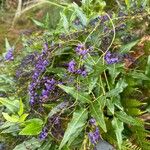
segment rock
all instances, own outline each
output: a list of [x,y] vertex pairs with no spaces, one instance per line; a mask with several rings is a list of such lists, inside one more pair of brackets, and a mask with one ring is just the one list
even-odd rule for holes
[[103,140],[100,140],[96,146],[96,150],[116,150],[112,145],[107,142]]

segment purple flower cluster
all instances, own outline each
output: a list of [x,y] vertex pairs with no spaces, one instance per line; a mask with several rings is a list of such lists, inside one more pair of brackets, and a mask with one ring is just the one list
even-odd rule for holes
[[87,70],[86,72],[85,66],[82,66],[78,69],[76,69],[76,62],[73,60],[71,60],[68,64],[68,72],[80,75],[82,75],[84,78],[87,74]]
[[[42,51],[42,52],[38,57],[37,64],[36,62],[34,72],[32,77],[32,81],[29,86],[30,103],[31,107],[32,106],[34,105],[37,98],[38,98],[38,94],[36,92],[36,87],[40,84],[40,80],[39,79],[40,75],[44,72],[49,63],[46,59],[47,54],[48,50],[48,44],[46,43],[42,46],[44,47]],[[47,95],[44,93],[43,91],[43,95]]]
[[76,70],[76,74],[82,75],[84,77],[88,76],[87,75],[87,71],[86,71],[84,66],[83,65],[80,69]]
[[102,16],[99,16],[95,18],[90,21],[90,25],[95,26],[98,21],[100,21],[101,17]]
[[95,130],[91,132],[88,133],[89,138],[91,143],[94,145],[96,145],[96,144],[101,138],[99,130],[97,126],[96,125],[96,120],[93,118],[92,117],[89,121],[89,123],[90,125],[95,127]]
[[94,26],[100,21],[101,24],[103,24],[109,20],[109,16],[111,19],[112,17],[112,13],[111,15],[110,13],[108,18],[108,15],[105,15],[99,16],[95,18],[90,21],[90,25],[94,25]]
[[126,28],[126,24],[124,23],[121,24],[117,27],[115,28],[116,32],[119,31],[121,31],[125,29]]
[[52,78],[53,79],[47,79],[44,85],[45,85],[45,89],[42,90],[42,93],[40,98],[41,100],[42,101],[48,98],[51,92],[55,90],[56,81]]
[[114,53],[111,53],[109,50],[105,55],[105,57],[104,58],[107,63],[107,64],[111,64],[118,63],[119,62],[119,58],[118,54]]
[[96,127],[95,131],[88,133],[89,138],[91,143],[94,145],[101,139],[100,136],[100,135],[98,127]]
[[75,50],[78,55],[82,56],[82,58],[86,58],[86,56],[88,53],[90,49],[86,49],[84,44],[78,44]]
[[41,130],[43,131],[39,134],[39,138],[40,140],[44,140],[48,135],[48,131],[46,127],[45,127]]
[[68,70],[70,73],[74,73],[75,72],[75,68],[76,64],[74,60],[71,60],[68,64]]
[[[52,115],[49,119],[48,117],[48,120],[47,125],[46,125],[48,129],[52,130],[51,131],[51,135],[55,137],[57,139],[63,138],[62,137],[64,134],[63,128],[61,120],[61,117],[57,114]],[[61,102],[61,104],[57,106],[57,108],[60,107],[62,106],[59,106],[63,104]]]
[[[109,20],[108,16],[107,15],[103,15],[102,17],[101,15],[101,19],[102,23],[103,23]],[[112,16],[113,15],[110,15],[110,19]]]
[[[52,132],[51,133],[51,135],[52,135],[57,139],[63,138],[62,137],[64,134],[63,127],[61,121],[61,117],[57,114],[59,113],[55,113],[55,114],[48,118],[47,122],[39,135],[39,139],[42,140],[44,140],[48,135],[48,131]],[[69,106],[69,102],[67,101],[63,101],[65,102],[62,102],[56,106],[56,109],[59,111],[57,112],[61,112],[61,111]]]
[[44,72],[49,63],[45,58],[45,57],[47,53],[46,54],[46,49],[44,49],[41,55],[39,55],[37,63],[35,66],[35,70],[33,75],[32,78],[34,80],[38,80],[39,76]]
[[14,60],[14,58],[13,54],[14,48],[10,48],[6,54],[5,56],[5,60],[10,61]]
[[28,88],[29,92],[30,100],[29,102],[32,107],[35,103],[37,98],[38,98],[38,93],[37,95],[36,90],[37,82],[31,82],[29,86],[29,90]]

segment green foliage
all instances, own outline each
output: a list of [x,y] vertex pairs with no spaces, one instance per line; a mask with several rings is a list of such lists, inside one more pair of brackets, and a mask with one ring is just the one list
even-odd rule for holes
[[72,95],[75,100],[77,100],[82,103],[89,103],[90,101],[90,96],[86,93],[81,92],[77,90],[73,87],[69,87],[62,85],[57,85],[67,93]]
[[[149,14],[148,9],[148,1],[144,0],[142,2],[127,0],[121,1],[87,0],[82,0],[81,6],[75,3],[64,3],[53,1],[47,1],[42,3],[49,4],[51,9],[54,6],[60,8],[53,14],[57,13],[57,16],[47,13],[43,20],[32,19],[35,24],[41,28],[42,32],[38,33],[34,33],[30,36],[23,36],[22,39],[23,48],[18,51],[14,50],[14,61],[4,60],[4,56],[9,52],[10,45],[7,38],[5,39],[6,47],[6,52],[2,58],[1,66],[0,85],[1,83],[0,94],[1,113],[2,120],[0,128],[3,141],[7,142],[7,138],[14,138],[10,145],[16,140],[17,142],[13,146],[14,150],[28,150],[26,149],[39,150],[69,150],[94,149],[99,139],[92,141],[92,136],[100,136],[114,147],[119,150],[126,150],[133,149],[138,150],[142,149],[146,150],[150,149],[150,145],[147,140],[148,132],[145,126],[146,122],[142,121],[141,115],[150,111],[149,104],[150,71],[149,44],[146,44],[147,38],[146,34],[139,32],[139,28],[138,24],[143,25],[147,34],[149,33],[148,26],[146,26]],[[144,50],[141,57],[139,49]],[[96,120],[91,124],[91,118]],[[121,10],[124,15],[119,15]],[[139,12],[141,6],[144,8]],[[54,23],[53,27],[49,24]]]
[[19,135],[37,135],[41,132],[43,123],[44,122],[40,119],[36,118],[28,120],[25,122],[25,127],[20,131]]
[[126,53],[130,51],[139,41],[140,40],[135,40],[137,41],[134,41],[125,45],[121,46],[120,51],[122,53]]
[[83,129],[85,125],[85,121],[86,123],[88,113],[86,109],[82,109],[84,110],[78,110],[74,112],[73,117],[69,124],[68,125],[67,129],[66,130],[63,138],[60,144],[59,149],[61,149],[68,141],[68,145],[70,145],[74,140],[81,132]]
[[14,113],[15,112],[18,110],[19,106],[19,101],[18,100],[14,100],[10,98],[11,99],[4,98],[0,98],[0,103],[4,106],[9,110]]
[[22,143],[16,146],[13,150],[19,150],[17,149],[21,150],[25,150],[30,149],[35,150],[41,146],[41,143],[35,138],[31,138],[33,139],[28,139],[30,140],[25,141]]
[[106,132],[107,132],[106,126],[104,118],[103,110],[100,105],[98,101],[97,100],[94,102],[92,102],[90,107],[91,109],[91,114],[96,120],[100,127]]
[[112,123],[113,128],[114,127],[115,132],[118,143],[118,146],[120,149],[123,141],[122,132],[124,129],[123,122],[122,122],[118,119],[117,118],[113,118]]

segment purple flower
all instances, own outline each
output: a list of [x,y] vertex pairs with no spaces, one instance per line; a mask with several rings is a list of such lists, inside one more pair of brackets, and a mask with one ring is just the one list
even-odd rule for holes
[[44,140],[48,135],[48,133],[47,128],[43,128],[42,132],[40,133],[39,138],[40,140]]
[[96,145],[97,142],[101,139],[100,136],[99,130],[97,126],[94,132],[90,132],[88,135],[91,143],[94,145]]
[[118,55],[114,53],[114,54],[109,51],[108,51],[105,56],[104,58],[107,63],[108,64],[112,64],[120,62],[119,61],[119,56]]
[[93,118],[92,117],[89,121],[90,124],[92,125],[96,125],[96,120]]
[[98,22],[99,20],[100,22],[101,16],[99,16],[95,18],[90,21],[90,25],[91,25],[95,26]]
[[87,71],[86,71],[84,66],[83,65],[80,69],[76,70],[76,74],[82,75],[84,77],[88,76],[87,75]]
[[51,80],[47,80],[45,84],[47,90],[49,91],[53,91],[55,88],[56,81],[52,78]]
[[33,106],[35,103],[38,95],[35,90],[36,88],[37,83],[31,82],[28,89],[30,98],[29,104],[30,102],[30,106]]
[[32,106],[36,103],[35,102],[34,97],[31,97],[29,102],[31,107]]
[[10,61],[14,60],[13,51],[15,49],[11,48],[10,48],[6,54],[5,56],[5,60]]
[[74,73],[75,71],[75,66],[76,64],[74,60],[73,60],[69,62],[68,66],[68,70],[70,73]]
[[109,20],[108,16],[107,15],[103,15],[102,18],[103,23],[104,22]]
[[[48,44],[46,43],[44,43],[42,52],[40,52],[42,53],[38,55],[37,62],[36,62],[32,77],[32,82],[30,83],[29,90],[30,100],[30,104],[32,107],[39,98],[41,98],[37,95],[36,91],[37,92],[36,90],[39,88],[40,84],[40,82],[43,82],[44,78],[43,80],[39,80],[39,78],[44,71],[45,71],[47,66],[49,65],[49,61],[47,60]],[[42,98],[47,99],[49,95],[49,91],[51,87],[52,89],[51,84],[50,86],[47,82],[46,89],[45,88],[42,92]]]
[[81,75],[84,77],[88,76],[87,75],[87,73],[85,69],[84,71],[82,71]]
[[43,91],[42,89],[42,98],[47,99],[49,95],[49,91],[44,89]]
[[79,18],[77,18],[74,20],[74,24],[77,26],[81,24],[81,22]]
[[54,118],[54,122],[53,122],[55,125],[60,123],[60,116],[59,118],[58,116]]
[[77,54],[83,57],[84,59],[89,51],[89,49],[85,49],[85,45],[83,44],[78,44],[75,50]]
[[45,52],[46,51],[48,50],[48,43],[44,43],[43,47]]
[[33,80],[37,80],[41,74],[45,71],[46,67],[50,64],[49,63],[44,57],[42,53],[41,55],[39,55],[37,62],[35,66],[35,68],[34,73],[32,77]]
[[54,91],[55,89],[56,83],[57,83],[53,78],[50,80],[51,79],[47,79],[44,85],[45,85],[45,89],[42,90],[42,93],[40,98],[42,102],[42,99],[47,99],[49,97],[50,93]]

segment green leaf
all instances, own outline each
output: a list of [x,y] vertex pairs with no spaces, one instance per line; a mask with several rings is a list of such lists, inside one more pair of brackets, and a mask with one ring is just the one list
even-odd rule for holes
[[120,150],[121,148],[121,147],[123,140],[122,132],[124,129],[123,122],[122,122],[117,118],[114,117],[112,121],[112,125],[115,131],[116,137],[118,142],[118,146]]
[[130,8],[131,4],[131,0],[125,0],[125,3],[128,9]]
[[23,113],[24,112],[22,100],[20,98],[19,105],[19,109],[18,114],[20,117]]
[[75,3],[73,3],[73,6],[78,17],[84,26],[88,25],[87,24],[87,20],[86,16],[83,12],[81,8]]
[[11,47],[11,45],[9,43],[7,38],[5,38],[5,47],[7,52]]
[[82,5],[86,5],[85,6],[90,4],[93,0],[82,0]]
[[141,80],[150,81],[150,78],[148,77],[144,74],[140,72],[132,71],[134,72],[129,73],[129,75],[133,78]]
[[40,27],[44,28],[44,23],[41,22],[34,19],[32,19],[35,24]]
[[71,95],[71,96],[77,100],[82,103],[89,103],[90,101],[90,96],[86,93],[78,91],[73,87],[66,86],[59,84],[58,86],[62,89],[67,93]]
[[123,111],[124,109],[121,102],[120,95],[119,95],[115,97],[112,97],[112,101],[114,105],[118,107],[119,109]]
[[1,130],[9,127],[14,125],[16,123],[7,121],[3,123],[0,127]]
[[49,68],[45,71],[52,73],[50,72],[57,74],[57,76],[61,77],[59,78],[64,78],[64,74],[66,74],[66,69],[60,67],[50,68],[52,67]]
[[104,117],[103,110],[99,104],[97,100],[95,100],[95,101],[91,103],[90,108],[92,116],[94,117],[99,125],[104,131],[105,132],[107,132],[105,121]]
[[1,133],[15,133],[17,131],[18,133],[19,129],[18,125],[13,125],[8,128],[2,131]]
[[112,97],[116,96],[121,93],[123,92],[123,91],[128,85],[125,81],[124,79],[120,79],[117,83],[115,89],[113,89],[106,93],[106,97]]
[[123,122],[127,124],[129,124],[135,126],[143,126],[143,125],[142,121],[132,117],[126,114],[125,112],[121,111],[120,112],[116,112],[115,114],[118,119]]
[[132,116],[138,116],[143,114],[145,112],[143,112],[138,108],[133,108],[129,107],[128,109],[127,107],[127,114],[131,115]]
[[46,17],[44,23],[45,28],[48,29],[49,27],[50,21],[50,17],[48,12],[46,15]]
[[3,105],[7,108],[13,113],[17,111],[19,107],[19,101],[17,100],[9,100],[6,98],[0,98],[0,103],[2,103],[2,105]]
[[140,40],[135,40],[137,41],[134,41],[125,45],[123,45],[120,49],[121,54],[122,53],[126,53],[130,51],[139,41]]
[[8,113],[6,113],[2,112],[3,117],[8,121],[11,122],[18,122],[19,119],[18,116],[9,116]]
[[124,91],[123,90],[129,85],[125,82],[125,80],[121,78],[120,79],[117,83],[116,85],[116,89],[119,89],[120,93]]
[[69,23],[65,14],[64,13],[60,13],[60,15],[62,20],[63,26],[66,32],[69,32]]
[[48,115],[48,118],[52,117],[53,115],[61,111],[69,106],[69,102],[63,102],[57,105],[57,106],[52,108],[52,109]]
[[39,149],[38,147],[38,150],[52,150],[50,149],[52,145],[52,141],[50,140],[47,141],[45,141],[44,144],[41,145]]
[[109,74],[110,74],[113,85],[115,82],[115,80],[120,73],[121,73],[124,66],[124,64],[111,64],[113,65],[108,65],[107,68],[109,70]]
[[150,54],[148,57],[147,64],[145,72],[145,74],[150,76]]
[[129,108],[130,107],[138,107],[143,105],[147,103],[144,103],[139,100],[133,99],[132,99],[125,99],[124,102],[125,100],[124,104],[125,102],[125,107]]
[[21,115],[18,121],[19,122],[24,122],[27,117],[29,114],[25,114],[27,113],[23,114],[22,117]]
[[112,103],[112,99],[107,99],[106,101],[106,105],[109,110],[113,115],[114,113],[114,111],[115,107],[113,101]]
[[41,132],[43,123],[44,122],[40,119],[32,119],[29,121],[28,119],[27,124],[25,127],[26,128],[23,128],[19,134],[20,135],[37,135]]
[[88,94],[90,94],[96,85],[98,80],[98,77],[91,77],[87,79],[88,81]]
[[[68,125],[67,129],[66,130],[63,138],[59,147],[60,150],[70,139],[70,137],[72,142],[81,132],[81,128],[82,130],[85,125],[88,115],[88,113],[86,109],[82,109],[84,110],[78,110],[73,113],[73,117]],[[72,138],[73,135],[73,140]]]
[[106,66],[102,65],[100,66],[101,65],[97,66],[94,66],[94,74],[96,75],[100,75],[106,70]]
[[26,122],[26,124],[35,123],[35,124],[39,122],[44,122],[40,119],[38,118],[34,118],[32,119],[26,120],[25,124]]
[[[41,145],[41,144],[38,139],[37,139],[33,137],[32,139],[25,141],[22,143],[16,146],[13,150],[30,150],[28,149],[33,150],[37,150],[37,147],[38,149]],[[49,150],[47,149],[46,149],[44,150]]]

